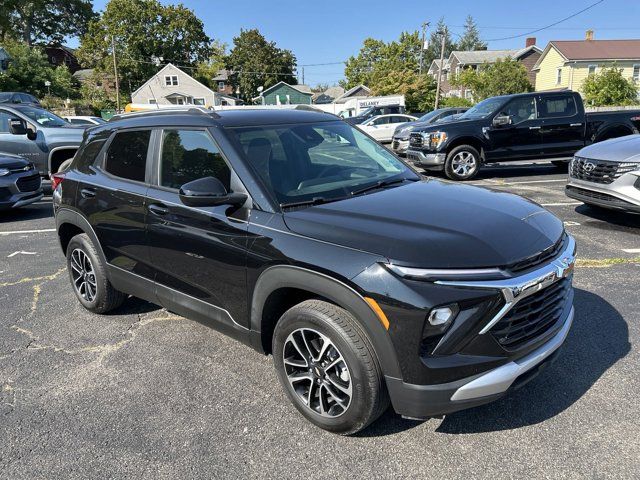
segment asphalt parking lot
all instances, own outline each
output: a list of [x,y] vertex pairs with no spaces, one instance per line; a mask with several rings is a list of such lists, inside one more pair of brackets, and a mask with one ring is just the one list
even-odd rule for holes
[[223,478],[372,477],[560,478],[637,478],[640,474],[640,353],[637,346],[640,341],[640,216],[591,209],[563,195],[565,174],[547,164],[529,166],[486,168],[472,184],[529,197],[559,216],[578,243],[580,261],[575,271],[575,322],[560,357],[545,373],[511,395],[492,404],[424,422],[404,420],[389,411],[378,422],[357,437],[344,438],[321,431],[304,420],[288,402],[277,381],[271,359],[193,321],[183,319],[146,302],[130,299],[115,313],[101,317],[84,311],[73,295],[55,233],[49,200],[0,216],[0,478]]

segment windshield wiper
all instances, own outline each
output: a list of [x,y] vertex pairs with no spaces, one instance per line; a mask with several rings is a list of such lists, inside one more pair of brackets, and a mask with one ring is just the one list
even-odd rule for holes
[[280,204],[280,208],[289,208],[301,206],[310,206],[323,204],[341,200],[345,199],[350,197],[338,197],[334,198],[318,197],[313,197],[312,199],[283,203]]
[[417,179],[404,178],[395,179],[383,180],[377,182],[373,184],[351,192],[351,195],[355,196],[372,190],[384,187],[398,183],[401,183],[405,181],[417,181]]

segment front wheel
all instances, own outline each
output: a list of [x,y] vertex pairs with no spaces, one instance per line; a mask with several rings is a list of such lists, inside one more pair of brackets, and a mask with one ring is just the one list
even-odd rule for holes
[[363,429],[379,417],[388,406],[389,401],[378,360],[368,339],[350,313],[335,305],[320,300],[308,300],[289,309],[278,322],[273,337],[273,351],[274,362],[279,379],[287,395],[298,411],[308,420],[319,427],[332,432],[346,435],[353,434]]
[[451,150],[448,154],[445,163],[445,174],[450,179],[460,181],[470,180],[476,175],[480,167],[480,154],[474,147],[467,145],[461,145]]

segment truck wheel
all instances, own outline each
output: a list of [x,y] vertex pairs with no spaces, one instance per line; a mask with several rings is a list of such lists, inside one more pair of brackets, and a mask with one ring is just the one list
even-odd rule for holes
[[477,173],[480,167],[480,154],[474,147],[467,145],[461,145],[451,150],[448,154],[445,163],[445,174],[449,179],[461,181],[472,179]]
[[73,237],[70,241],[67,248],[67,266],[70,278],[75,294],[82,305],[88,310],[95,313],[105,313],[116,308],[122,304],[126,297],[124,293],[114,289],[107,277],[105,265],[101,261],[95,247],[89,237],[85,234],[80,234]]
[[68,169],[72,162],[73,158],[70,158],[61,163],[61,164],[58,169],[57,173],[66,171]]
[[287,395],[298,411],[309,421],[323,429],[345,435],[353,434],[365,428],[382,414],[389,405],[388,395],[376,354],[366,335],[349,312],[335,305],[319,300],[307,300],[291,308],[280,318],[274,332],[272,349],[276,370],[280,381]]

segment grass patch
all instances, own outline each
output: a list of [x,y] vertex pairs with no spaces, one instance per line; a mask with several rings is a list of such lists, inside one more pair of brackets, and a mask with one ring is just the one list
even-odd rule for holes
[[582,259],[578,258],[576,261],[576,267],[597,268],[604,268],[613,266],[617,265],[628,264],[635,264],[640,263],[640,257],[636,257],[634,258],[617,258],[595,259]]

